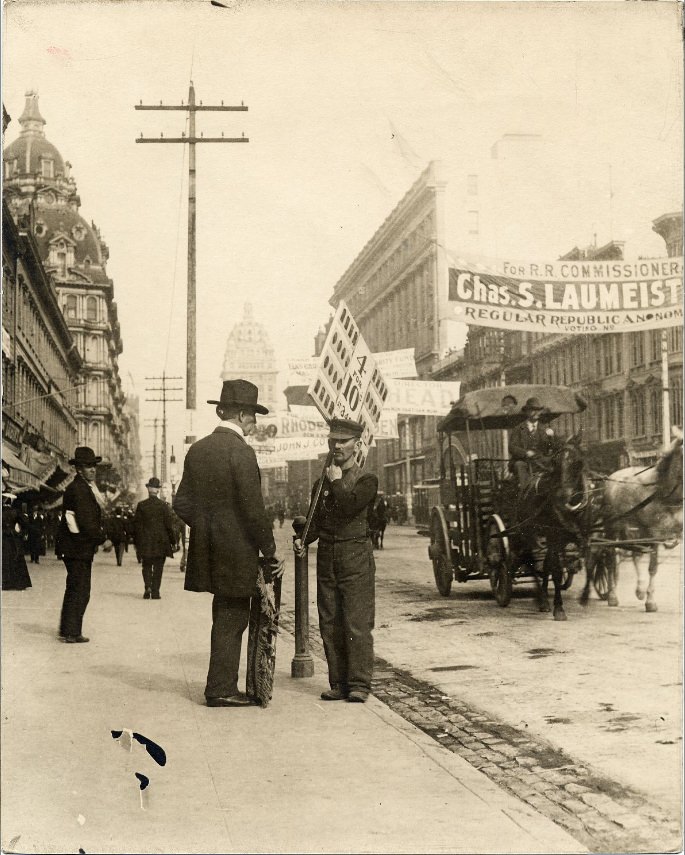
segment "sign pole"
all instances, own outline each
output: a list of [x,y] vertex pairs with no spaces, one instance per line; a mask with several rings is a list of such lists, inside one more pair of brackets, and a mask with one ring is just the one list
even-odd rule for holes
[[662,385],[662,428],[664,448],[668,448],[671,440],[670,421],[669,377],[668,350],[668,340],[667,329],[662,329],[661,334],[661,363]]

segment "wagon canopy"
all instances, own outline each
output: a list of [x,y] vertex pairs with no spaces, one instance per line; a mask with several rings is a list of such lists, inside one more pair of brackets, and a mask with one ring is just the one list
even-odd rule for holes
[[532,397],[538,398],[544,408],[541,420],[547,422],[561,415],[583,412],[586,408],[586,402],[578,392],[567,387],[543,385],[512,385],[486,388],[466,393],[453,405],[451,411],[438,423],[437,430],[443,432],[464,431],[467,425],[471,429],[510,429],[525,420],[525,415],[522,411],[527,400]]

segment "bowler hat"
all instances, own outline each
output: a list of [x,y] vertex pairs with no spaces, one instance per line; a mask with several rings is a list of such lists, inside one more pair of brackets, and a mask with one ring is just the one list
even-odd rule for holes
[[526,402],[523,408],[523,412],[528,412],[536,410],[541,411],[545,409],[544,407],[537,397],[530,397]]
[[76,447],[74,457],[68,461],[72,465],[93,466],[102,461],[102,456],[96,456],[90,447],[82,446],[84,447]]
[[207,403],[218,405],[225,407],[233,405],[237,405],[252,409],[256,412],[265,415],[270,411],[265,407],[257,403],[258,395],[258,388],[251,382],[241,379],[224,381],[221,392],[220,400],[208,400]]
[[337,439],[341,440],[352,439],[359,439],[363,433],[364,425],[359,422],[350,419],[334,418],[329,423],[329,439]]
[[145,486],[148,487],[157,488],[161,488],[161,484],[160,480],[156,477],[152,476],[149,480]]

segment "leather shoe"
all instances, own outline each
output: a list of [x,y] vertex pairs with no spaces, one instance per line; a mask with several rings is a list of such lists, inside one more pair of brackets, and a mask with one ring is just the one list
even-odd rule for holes
[[144,595],[144,599],[150,599],[151,597],[151,591],[148,589],[146,589]]
[[254,705],[254,701],[246,695],[242,693],[238,693],[238,694],[226,697],[206,698],[206,703],[208,707],[244,707]]
[[368,695],[366,692],[359,690],[351,690],[347,698],[348,702],[360,703],[364,703],[367,699]]
[[154,593],[151,595],[151,599],[153,599],[157,600],[161,599],[161,595],[158,593]]
[[330,689],[323,691],[320,696],[322,700],[329,701],[340,701],[344,700],[348,697],[348,693],[344,691],[339,687],[335,686]]
[[85,643],[89,642],[89,638],[82,635],[75,636],[62,636],[61,638],[64,643]]

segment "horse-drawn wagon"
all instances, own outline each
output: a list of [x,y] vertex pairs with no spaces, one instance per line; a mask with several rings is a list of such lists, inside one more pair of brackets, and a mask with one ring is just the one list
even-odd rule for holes
[[[438,592],[449,597],[453,581],[488,580],[499,606],[508,606],[514,585],[532,580],[536,583],[540,609],[548,612],[547,586],[550,578],[554,581],[554,618],[565,620],[561,592],[569,588],[575,573],[584,567],[588,571],[582,601],[587,602],[590,584],[611,605],[615,605],[616,551],[650,552],[650,586],[646,591],[648,612],[657,608],[652,602],[652,578],[656,571],[656,548],[668,543],[682,518],[682,433],[651,470],[627,469],[603,479],[590,475],[580,444],[580,431],[563,440],[555,435],[552,423],[562,415],[574,416],[587,408],[584,399],[572,389],[558,386],[516,385],[486,388],[464,394],[438,424],[440,456],[439,502],[431,508],[427,533],[430,537],[429,553]],[[507,432],[526,420],[526,401],[536,398],[543,409],[540,419],[553,441],[548,458],[536,461],[536,471],[524,488],[514,477],[509,458],[494,452],[493,432]],[[648,509],[650,517],[637,533],[628,530],[631,523],[637,525]],[[638,582],[638,597],[645,596]]]
[[[551,540],[555,540],[555,558],[559,563],[560,584],[567,588],[583,557],[572,538],[556,538],[553,529],[560,527],[555,511],[571,516],[585,510],[583,503],[587,494],[581,454],[575,437],[560,444],[559,451],[549,462],[545,479],[533,479],[525,496],[514,478],[507,458],[495,456],[491,432],[510,430],[526,420],[525,402],[536,397],[544,407],[541,419],[552,433],[551,423],[561,415],[581,413],[587,406],[581,396],[569,388],[534,385],[514,385],[489,388],[466,393],[438,424],[440,458],[440,502],[431,509],[429,526],[430,544],[428,549],[438,590],[444,596],[449,596],[453,581],[462,582],[475,579],[488,579],[499,606],[509,605],[513,585],[528,579],[541,579],[546,603],[546,562],[554,577],[555,565],[547,560]],[[481,442],[475,443],[474,432],[480,433]]]

